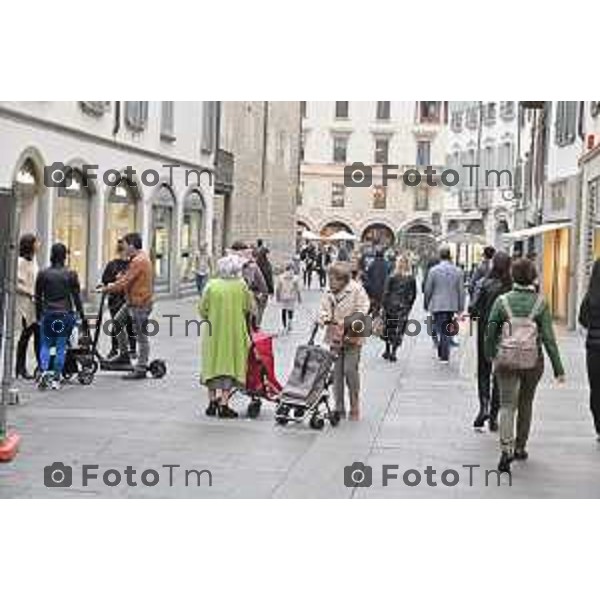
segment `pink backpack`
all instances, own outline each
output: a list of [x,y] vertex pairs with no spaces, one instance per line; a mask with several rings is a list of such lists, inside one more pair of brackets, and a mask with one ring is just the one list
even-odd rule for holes
[[499,370],[523,370],[532,369],[536,366],[539,359],[539,329],[535,319],[542,306],[544,301],[542,297],[538,297],[529,314],[524,317],[514,317],[506,295],[499,298],[509,319],[503,324],[501,337],[497,355],[494,362],[495,368]]

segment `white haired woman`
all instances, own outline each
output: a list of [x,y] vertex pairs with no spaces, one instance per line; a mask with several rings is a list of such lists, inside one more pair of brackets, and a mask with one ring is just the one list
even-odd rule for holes
[[202,358],[201,381],[209,390],[209,404],[206,410],[207,416],[218,416],[222,418],[234,418],[239,415],[229,407],[229,398],[235,389],[243,386],[246,378],[246,371],[250,344],[249,329],[249,318],[253,308],[253,296],[242,277],[243,260],[233,253],[220,259],[217,264],[217,276],[209,281],[204,289],[199,308],[200,316],[210,324],[210,335],[203,335],[202,344]]

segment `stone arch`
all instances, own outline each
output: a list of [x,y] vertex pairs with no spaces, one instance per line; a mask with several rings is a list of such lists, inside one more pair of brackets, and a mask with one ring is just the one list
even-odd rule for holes
[[363,228],[360,238],[362,243],[373,243],[382,246],[392,246],[395,241],[395,234],[394,229],[387,224],[380,222],[372,222]]
[[[40,259],[40,263],[46,263],[49,256],[49,227],[48,223],[49,211],[48,206],[50,198],[49,190],[44,184],[44,169],[46,161],[42,153],[37,147],[28,146],[19,156],[14,166],[11,179],[17,190],[17,195],[20,200],[20,233],[35,233],[42,245],[42,253],[44,257]],[[31,166],[33,177],[35,181],[30,187],[26,184],[22,186],[18,185],[23,169]]]
[[355,233],[353,228],[345,219],[331,218],[325,221],[321,226],[318,233],[322,236],[328,236],[338,231],[342,230],[346,231],[351,234]]

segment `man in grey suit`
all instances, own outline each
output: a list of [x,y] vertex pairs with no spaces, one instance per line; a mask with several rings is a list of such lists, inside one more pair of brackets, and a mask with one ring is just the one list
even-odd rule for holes
[[449,339],[457,333],[457,324],[454,320],[455,314],[464,312],[465,299],[464,278],[463,272],[451,262],[451,254],[449,248],[441,248],[440,253],[440,262],[430,270],[426,280],[424,293],[425,307],[433,316],[436,331],[439,337],[438,350],[438,359],[445,364],[449,361],[450,348]]

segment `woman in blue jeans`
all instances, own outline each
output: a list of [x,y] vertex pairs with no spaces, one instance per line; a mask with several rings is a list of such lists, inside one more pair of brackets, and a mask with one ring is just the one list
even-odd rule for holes
[[[65,264],[68,252],[66,246],[61,243],[55,243],[51,249],[51,265],[38,274],[35,286],[35,298],[37,319],[40,324],[41,343],[40,348],[40,366],[44,380],[48,381],[53,389],[58,389],[60,385],[60,379],[64,366],[67,343],[76,321],[76,315],[79,314],[83,322],[85,322],[80,292],[80,283],[76,272],[67,268]],[[52,361],[51,352],[54,348],[54,356]]]

